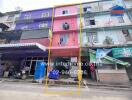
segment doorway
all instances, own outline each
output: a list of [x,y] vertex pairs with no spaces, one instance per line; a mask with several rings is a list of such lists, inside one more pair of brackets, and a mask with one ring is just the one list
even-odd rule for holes
[[82,60],[82,64],[81,68],[83,72],[82,75],[83,78],[86,79],[92,79],[91,70],[90,71],[89,61],[88,57],[83,57],[81,58]]
[[[42,61],[45,62],[47,64],[48,58],[47,57],[36,56],[36,57],[27,57],[24,62],[25,62],[24,67],[28,67],[29,68],[28,74],[29,76],[34,76],[34,73],[35,73],[35,68],[38,61]],[[46,67],[47,68],[47,67]],[[47,69],[46,70],[47,70]]]

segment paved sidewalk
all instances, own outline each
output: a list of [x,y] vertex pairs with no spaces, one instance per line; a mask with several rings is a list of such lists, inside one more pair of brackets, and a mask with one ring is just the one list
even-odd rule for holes
[[[97,88],[112,89],[116,89],[131,90],[132,92],[132,82],[119,84],[105,83],[98,82],[94,81],[88,80],[83,79],[81,83],[81,88],[86,88],[90,87]],[[51,86],[62,87],[68,87],[66,86],[71,87],[77,87],[78,85],[78,81],[74,81],[73,79],[62,79],[58,80],[51,80],[48,82],[48,86],[49,86],[53,87]],[[21,79],[14,79],[2,78],[4,79],[0,79],[1,80],[0,83],[3,82],[12,82],[27,83],[34,83],[39,84],[36,82],[32,80],[34,79],[19,80]],[[45,83],[45,82],[46,81],[42,82]]]

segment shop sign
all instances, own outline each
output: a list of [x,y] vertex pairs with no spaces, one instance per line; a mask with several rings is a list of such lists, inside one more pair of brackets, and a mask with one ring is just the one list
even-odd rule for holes
[[123,16],[124,14],[125,9],[121,6],[117,5],[115,7],[114,5],[111,9],[111,15],[114,16]]
[[112,51],[113,57],[115,58],[128,57],[132,57],[132,48],[113,48]]

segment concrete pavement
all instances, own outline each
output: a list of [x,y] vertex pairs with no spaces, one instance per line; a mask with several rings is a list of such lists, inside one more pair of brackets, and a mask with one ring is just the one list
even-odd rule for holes
[[[58,94],[46,94],[44,90],[45,90],[43,85],[39,84],[27,83],[23,84],[25,83],[11,82],[1,82],[0,85],[0,100],[132,100],[132,91],[123,91],[113,90],[101,89],[87,88],[81,88],[81,94],[64,94],[66,95]],[[78,89],[74,87],[73,87],[50,87],[49,90],[52,91],[74,91]]]

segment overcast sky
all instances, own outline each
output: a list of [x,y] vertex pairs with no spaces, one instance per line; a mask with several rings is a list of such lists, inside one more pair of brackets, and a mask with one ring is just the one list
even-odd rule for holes
[[16,7],[21,7],[23,11],[24,10],[29,10],[43,8],[49,7],[53,7],[55,5],[68,4],[75,3],[86,2],[95,1],[99,1],[97,0],[0,0],[0,12],[3,12],[14,11]]

